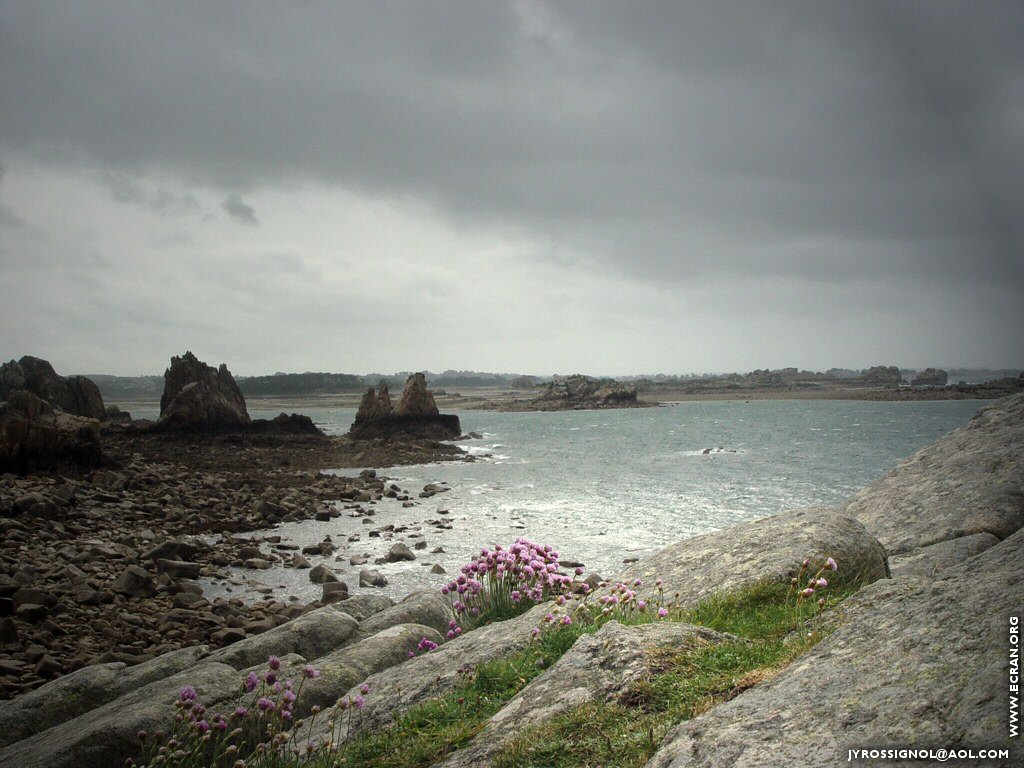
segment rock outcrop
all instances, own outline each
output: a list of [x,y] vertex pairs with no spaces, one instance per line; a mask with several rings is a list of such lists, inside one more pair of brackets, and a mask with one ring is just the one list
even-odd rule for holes
[[873,366],[863,371],[857,378],[848,380],[849,384],[856,385],[890,387],[897,387],[901,385],[903,381],[901,372],[897,366]]
[[[445,641],[436,627],[436,609],[441,597],[435,594],[409,600],[359,621],[345,611],[345,604],[318,609],[275,628],[212,653],[205,647],[181,650],[128,670],[118,665],[90,667],[50,683],[22,699],[0,703],[0,724],[16,724],[0,744],[0,764],[27,768],[109,768],[137,755],[140,748],[138,732],[166,728],[176,711],[173,703],[181,686],[194,686],[202,702],[212,709],[229,709],[240,690],[240,683],[250,669],[262,669],[271,653],[283,659],[282,677],[300,678],[305,661],[313,662],[323,674],[307,681],[295,715],[304,717],[313,705],[329,706],[353,686],[375,674],[406,662],[424,637],[440,645]],[[355,612],[384,607],[388,601],[352,599]]]
[[832,556],[841,566],[833,581],[847,580],[856,583],[869,583],[888,576],[886,553],[881,544],[857,521],[828,508],[819,507],[803,509],[765,518],[724,530],[681,541],[627,567],[620,575],[621,581],[632,582],[639,578],[643,584],[636,590],[642,597],[655,598],[659,595],[655,583],[660,578],[666,599],[674,599],[679,607],[687,608],[714,594],[750,586],[767,580],[786,583],[799,572],[805,557],[819,563]]
[[64,377],[57,374],[48,361],[24,355],[19,361],[12,360],[0,366],[0,401],[7,400],[13,391],[24,390],[68,414],[101,420],[105,419],[106,411],[100,391],[93,381],[83,376]]
[[189,351],[180,357],[172,357],[170,366],[164,373],[165,384],[157,428],[167,430],[204,431],[226,431],[247,427],[250,423],[244,397],[227,367],[223,362],[217,370],[199,360]]
[[842,626],[771,681],[757,686],[672,731],[647,768],[779,766],[826,766],[846,762],[847,750],[870,747],[975,748],[1008,747],[1008,617],[1024,612],[1024,571],[1024,532],[1020,532],[946,572],[933,581],[906,580],[874,584],[844,604]]
[[387,383],[381,379],[376,393],[371,386],[364,395],[357,413],[357,420],[372,420],[386,417],[392,415],[393,409]]
[[543,385],[534,402],[544,410],[583,409],[638,406],[636,386],[628,386],[611,379],[599,379],[578,374],[563,378],[555,379]]
[[918,373],[910,382],[914,386],[946,386],[948,382],[948,373],[944,370],[930,367]]
[[66,413],[26,390],[12,390],[0,404],[0,473],[10,471],[21,473],[42,470],[62,470],[77,473],[100,466],[103,462],[100,440],[100,424],[98,420]]
[[[438,416],[439,411],[434,399],[433,395],[427,387],[424,373],[415,373],[407,379],[399,404],[395,410],[395,414],[399,416],[422,417]],[[385,388],[384,395],[388,396]]]
[[452,439],[461,435],[461,425],[456,415],[440,414],[432,393],[427,387],[424,373],[415,373],[408,378],[398,405],[393,408],[386,383],[382,381],[377,392],[371,387],[364,395],[349,434],[354,439],[369,439],[422,438],[438,440]]

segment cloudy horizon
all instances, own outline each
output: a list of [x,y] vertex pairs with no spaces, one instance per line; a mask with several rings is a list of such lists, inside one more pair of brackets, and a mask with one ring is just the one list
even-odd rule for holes
[[0,13],[0,358],[43,356],[61,373],[157,374],[186,349],[239,375],[317,370],[358,373],[410,370],[617,374],[872,366],[1024,368],[1024,86],[1024,5],[992,2],[558,3],[523,0],[504,3],[3,3]]

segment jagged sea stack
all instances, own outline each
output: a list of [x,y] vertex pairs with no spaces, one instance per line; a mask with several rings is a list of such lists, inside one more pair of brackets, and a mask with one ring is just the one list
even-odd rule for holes
[[100,442],[100,421],[105,415],[103,400],[94,382],[83,376],[61,377],[48,361],[26,355],[18,361],[12,360],[0,366],[0,473],[11,471],[21,473],[42,470],[61,470],[76,474],[103,464]]
[[12,360],[0,366],[0,400],[7,400],[10,393],[16,390],[24,390],[68,414],[101,420],[105,418],[106,412],[102,396],[96,384],[86,376],[59,376],[47,360],[25,355],[18,361]]
[[180,357],[172,357],[170,367],[164,372],[165,386],[161,401],[161,410],[157,428],[168,430],[199,431],[223,431],[248,427],[251,423],[244,397],[230,372],[222,362],[218,370],[199,360],[189,351]]
[[457,437],[462,433],[459,417],[449,414],[440,414],[432,394],[427,387],[424,373],[415,373],[408,378],[397,408],[393,407],[386,383],[382,381],[376,391],[371,387],[364,395],[349,434],[354,439],[394,438],[411,437],[441,440]]

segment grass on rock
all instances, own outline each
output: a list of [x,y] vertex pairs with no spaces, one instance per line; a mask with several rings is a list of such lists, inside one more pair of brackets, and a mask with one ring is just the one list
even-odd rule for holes
[[[767,583],[704,601],[690,611],[673,612],[671,619],[697,624],[737,636],[735,640],[652,654],[649,658],[650,675],[627,692],[623,700],[610,703],[594,703],[575,708],[520,736],[494,759],[496,768],[593,766],[597,765],[638,766],[649,760],[670,728],[774,675],[821,638],[816,634],[807,635],[802,616],[795,617],[787,585]],[[408,768],[433,765],[467,744],[508,701],[565,653],[582,634],[596,632],[605,620],[549,628],[529,648],[481,665],[451,693],[414,707],[387,728],[353,737],[334,757],[293,763],[294,768],[327,768],[333,766],[368,768]],[[659,620],[651,613],[615,618],[631,625]],[[853,586],[831,594],[827,603],[832,606],[856,590]]]

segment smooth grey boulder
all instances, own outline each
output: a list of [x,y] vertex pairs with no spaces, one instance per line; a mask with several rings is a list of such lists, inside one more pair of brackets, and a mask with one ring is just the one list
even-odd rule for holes
[[211,654],[207,660],[226,664],[236,669],[241,669],[265,662],[270,655],[298,654],[307,659],[315,659],[349,642],[359,627],[359,623],[349,615],[331,605],[304,614],[267,631],[234,643]]
[[491,765],[494,756],[526,732],[573,708],[589,703],[617,701],[635,684],[650,674],[651,652],[662,649],[683,650],[722,641],[729,637],[706,628],[668,621],[636,626],[625,626],[616,621],[611,621],[594,634],[585,634],[548,670],[532,681],[491,718],[483,730],[465,747],[440,764],[444,768],[482,767]]
[[416,624],[400,624],[386,629],[365,639],[316,660],[313,665],[320,673],[319,677],[306,680],[293,710],[297,718],[306,717],[315,704],[325,710],[333,705],[351,689],[375,673],[398,665],[409,660],[409,652],[418,653],[417,646],[424,637],[438,644],[443,642],[441,635],[432,628]]
[[[1020,532],[932,579],[899,579],[869,586],[841,606],[843,625],[771,681],[754,687],[671,731],[647,768],[779,766],[824,766],[845,763],[848,749],[889,746],[1004,748],[1011,744],[1008,734],[1009,616],[1024,614],[1024,532]],[[1020,758],[1020,744],[1010,750]]]
[[986,532],[1002,539],[1024,526],[1024,393],[1000,399],[980,410],[969,423],[920,450],[876,482],[852,496],[843,508],[843,512],[860,520],[886,547],[890,555],[898,555],[942,541]]
[[166,729],[173,719],[176,710],[174,704],[181,686],[192,685],[205,705],[226,701],[236,694],[241,684],[237,670],[223,664],[207,663],[142,687],[104,705],[17,742],[0,751],[0,765],[22,768],[107,768],[122,765],[127,758],[137,756],[141,746],[137,735],[141,729],[151,733],[158,729]]
[[176,650],[130,668],[120,662],[90,665],[48,683],[13,700],[0,703],[0,747],[6,746],[101,706],[131,691],[195,666],[208,652],[208,647],[204,645]]
[[354,595],[345,600],[343,606],[337,607],[360,622],[395,605],[395,601],[386,595],[365,594],[361,595]]
[[890,557],[890,566],[894,577],[903,578],[910,576],[930,576],[968,559],[997,544],[1000,540],[990,533],[979,533],[937,543],[929,546],[913,550],[908,554]]
[[868,583],[889,576],[884,548],[859,522],[822,506],[789,512],[678,542],[626,568],[619,576],[620,581],[630,583],[639,578],[643,583],[635,591],[649,599],[657,599],[656,579],[663,579],[665,602],[675,602],[678,607],[689,608],[714,594],[729,592],[765,581],[788,582],[800,569],[806,557],[817,566],[832,556],[839,564],[836,581]]
[[[452,618],[451,609],[446,599],[437,591],[420,591],[412,593],[395,605],[365,619],[359,626],[358,637],[364,638],[397,624],[416,624],[428,626],[443,634],[447,632],[449,622]],[[348,600],[338,608],[347,611]]]

